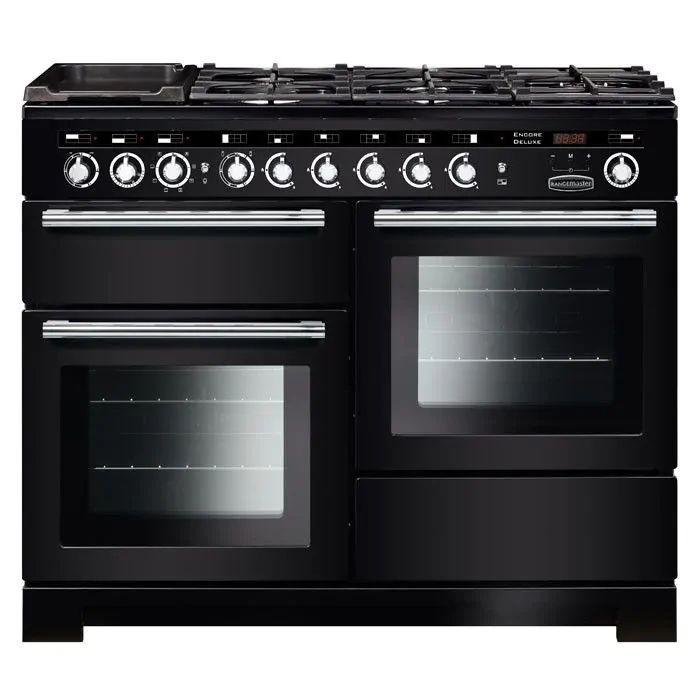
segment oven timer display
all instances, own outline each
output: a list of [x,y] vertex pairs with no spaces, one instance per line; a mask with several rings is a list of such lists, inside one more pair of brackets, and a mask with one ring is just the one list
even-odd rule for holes
[[553,145],[569,146],[576,145],[587,145],[587,134],[585,133],[558,132],[553,134]]

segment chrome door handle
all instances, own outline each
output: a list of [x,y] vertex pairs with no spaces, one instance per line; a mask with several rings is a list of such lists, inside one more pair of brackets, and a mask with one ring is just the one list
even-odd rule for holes
[[191,227],[246,228],[258,227],[277,228],[297,228],[322,227],[326,223],[324,210],[314,209],[260,211],[256,210],[207,210],[197,211],[175,210],[164,211],[142,210],[89,210],[47,209],[42,212],[42,228],[72,228],[87,227],[91,228],[162,227],[172,228]]
[[285,339],[325,339],[325,323],[320,321],[280,322],[89,322],[62,320],[49,320],[42,323],[42,335],[43,339]]
[[656,211],[649,209],[615,210],[577,210],[561,211],[557,210],[503,211],[439,211],[397,210],[381,209],[374,213],[374,226],[379,227],[472,227],[476,228],[489,227],[579,227],[591,228],[612,227],[656,227]]

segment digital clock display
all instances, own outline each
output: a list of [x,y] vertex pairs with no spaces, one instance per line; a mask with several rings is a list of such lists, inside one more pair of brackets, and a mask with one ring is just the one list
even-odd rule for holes
[[553,145],[586,145],[587,141],[587,133],[553,133]]

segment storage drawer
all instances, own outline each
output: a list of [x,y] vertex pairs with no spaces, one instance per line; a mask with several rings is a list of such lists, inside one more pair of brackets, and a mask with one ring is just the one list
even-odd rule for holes
[[114,203],[44,202],[31,201],[23,203],[24,231],[24,302],[35,309],[74,306],[171,306],[332,305],[345,306],[349,297],[350,217],[345,203],[294,202],[294,206],[277,206],[256,202],[184,202]]
[[676,482],[673,477],[524,478],[361,478],[356,481],[356,568],[359,579],[372,581],[553,582],[614,581],[644,582],[672,580],[676,577]]

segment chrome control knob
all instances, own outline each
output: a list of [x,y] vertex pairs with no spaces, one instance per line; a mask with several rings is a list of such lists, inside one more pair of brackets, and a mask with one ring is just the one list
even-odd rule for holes
[[364,174],[366,178],[369,182],[374,184],[381,183],[385,177],[385,168],[376,158],[366,166]]
[[425,161],[423,153],[413,153],[406,158],[401,169],[404,178],[409,185],[416,188],[424,188],[430,186],[431,170],[429,166]]
[[476,186],[476,179],[477,173],[476,169],[469,161],[469,153],[460,153],[453,157],[450,162],[447,169],[450,180],[459,187],[464,188],[470,188]]
[[455,177],[462,183],[466,184],[472,182],[476,177],[476,172],[475,168],[471,164],[467,162],[463,162],[458,165],[455,171]]
[[625,188],[630,186],[637,180],[639,173],[639,165],[635,158],[629,154],[625,153],[616,153],[608,158],[604,166],[604,175],[609,184],[618,188]]
[[358,179],[364,186],[372,188],[378,188],[384,186],[386,172],[383,164],[379,161],[377,152],[365,154],[358,162],[355,169]]
[[326,184],[334,183],[338,177],[338,168],[327,158],[324,162],[319,165],[317,173],[319,180]]
[[274,181],[280,184],[286,184],[291,180],[293,173],[292,167],[284,161],[280,161],[273,166],[271,176]]
[[410,172],[410,176],[413,181],[417,183],[422,184],[430,180],[431,174],[431,168],[422,160],[412,166]]
[[110,165],[110,176],[113,182],[117,185],[124,188],[130,188],[139,184],[143,178],[145,173],[145,167],[141,158],[135,154],[131,153],[121,153],[114,158]]
[[172,152],[164,155],[156,162],[156,177],[161,184],[168,188],[178,188],[185,184],[189,179],[191,171],[191,167],[187,158],[181,154]]
[[90,173],[89,169],[79,156],[68,169],[68,176],[71,182],[76,185],[82,184],[88,180]]
[[237,158],[227,169],[227,177],[234,183],[240,183],[246,179],[249,171],[246,165]]
[[94,157],[86,153],[76,153],[69,156],[64,165],[64,175],[68,183],[74,187],[79,188],[84,188],[88,187],[94,183],[99,173],[99,167]]
[[611,174],[612,178],[619,184],[625,184],[629,182],[633,175],[633,170],[621,157],[618,162],[612,167]]
[[311,177],[317,185],[326,188],[332,188],[339,185],[339,173],[338,169],[331,159],[332,155],[330,152],[319,154],[312,162],[310,168]]
[[181,163],[180,163],[173,157],[164,164],[162,171],[162,177],[170,183],[178,182],[182,177],[184,170]]
[[249,157],[242,153],[234,153],[227,156],[222,160],[219,170],[220,176],[223,182],[230,187],[237,188],[242,188],[249,184],[254,175],[254,166],[252,161]]
[[277,153],[270,157],[267,162],[264,170],[268,181],[274,186],[280,188],[285,188],[293,186],[293,167],[287,162],[285,153]]

